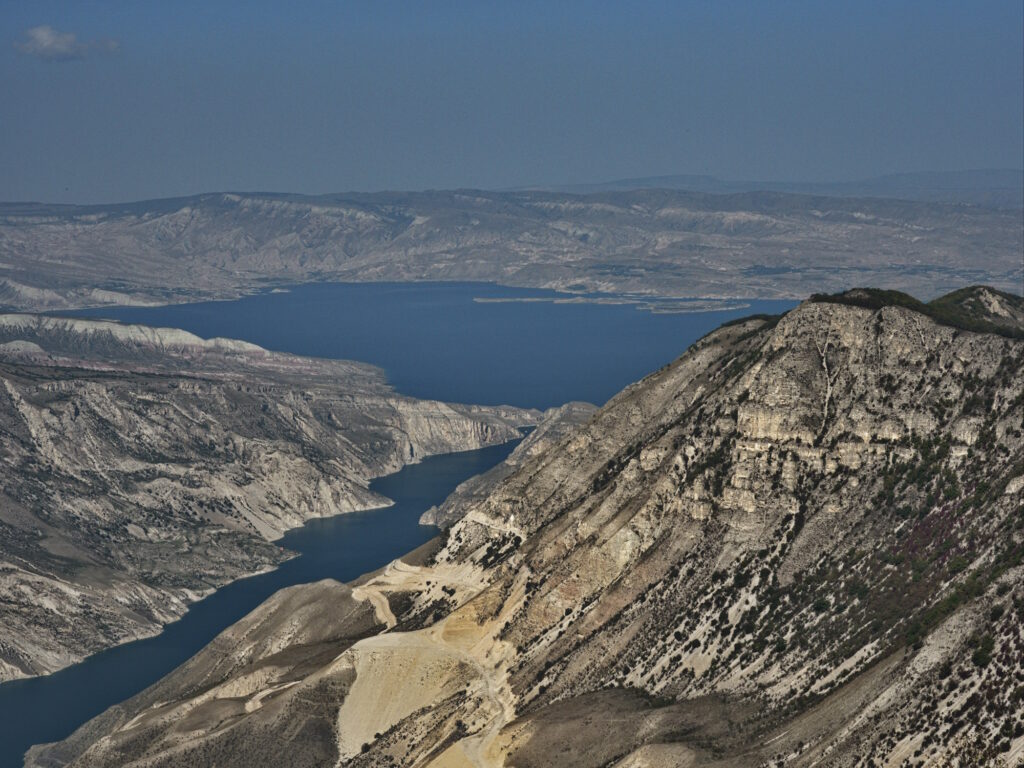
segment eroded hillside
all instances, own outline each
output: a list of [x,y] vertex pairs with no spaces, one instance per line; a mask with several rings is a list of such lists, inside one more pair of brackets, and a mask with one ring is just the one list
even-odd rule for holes
[[204,340],[181,331],[18,315],[0,317],[0,680],[54,671],[108,646],[157,632],[161,625],[181,616],[190,602],[235,578],[270,568],[290,555],[272,541],[311,518],[389,504],[367,488],[370,480],[427,455],[481,447],[518,437],[518,426],[535,422],[534,414],[514,408],[480,408],[416,400],[393,393],[377,369],[362,364],[310,359],[268,352],[250,344],[227,340]]
[[939,766],[1016,765],[1024,755],[1024,433],[1024,342],[1009,335],[966,331],[866,292],[804,304],[781,318],[753,318],[726,326],[702,339],[675,362],[628,388],[558,444],[529,458],[485,497],[468,496],[443,541],[348,586],[328,582],[284,590],[155,687],[100,716],[59,745],[34,751],[30,765],[119,766],[247,765],[448,766]]
[[580,292],[631,292],[648,297],[802,297],[816,290],[834,291],[863,283],[936,295],[968,283],[983,282],[1008,290],[1020,290],[1022,237],[1019,211],[898,200],[856,199],[763,192],[715,195],[664,189],[643,189],[582,195],[541,191],[495,192],[475,190],[309,196],[275,194],[209,194],[185,198],[99,206],[0,205],[0,307],[35,310],[130,303],[160,303],[236,296],[272,285],[321,281],[414,280],[488,281],[511,286],[552,288]]
[[505,460],[484,473],[468,479],[458,486],[441,505],[427,510],[420,518],[421,524],[448,528],[464,515],[468,507],[484,500],[494,490],[495,486],[532,458],[560,442],[569,433],[589,420],[597,409],[591,403],[571,402],[561,406],[549,409],[542,414],[539,425],[528,434]]

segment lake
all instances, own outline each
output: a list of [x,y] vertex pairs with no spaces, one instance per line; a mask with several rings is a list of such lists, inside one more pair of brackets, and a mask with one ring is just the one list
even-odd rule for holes
[[[757,312],[775,313],[791,308],[794,302],[756,301],[743,309],[655,314],[629,304],[555,303],[555,292],[508,289],[486,284],[434,283],[426,284],[318,284],[236,300],[150,308],[111,308],[65,313],[185,329],[204,337],[221,336],[246,340],[271,349],[309,355],[360,360],[381,366],[397,390],[407,394],[450,401],[545,408],[573,400],[603,403],[623,387],[677,357],[694,341],[727,320]],[[32,744],[62,739],[87,720],[159,680],[209,642],[213,637],[283,587],[330,577],[346,581],[378,568],[430,539],[437,531],[417,524],[421,512],[442,501],[460,482],[501,462],[515,446],[511,444],[432,458],[372,482],[371,488],[396,502],[389,508],[317,520],[288,533],[280,544],[300,554],[273,572],[237,581],[192,606],[186,615],[155,637],[116,647],[50,676],[0,684],[0,766],[20,766],[22,753]]]
[[[682,354],[687,346],[725,321],[753,313],[779,313],[795,305],[790,301],[750,301],[747,308],[722,311],[655,313],[638,309],[636,304],[554,303],[571,297],[551,291],[515,289],[480,283],[327,283],[292,287],[286,292],[263,293],[228,302],[209,302],[159,307],[120,307],[62,313],[185,329],[205,338],[218,336],[246,340],[269,349],[319,357],[360,360],[382,367],[397,390],[412,396],[467,403],[547,408],[576,399],[601,405],[622,388]],[[678,301],[676,307],[703,306],[706,302]]]

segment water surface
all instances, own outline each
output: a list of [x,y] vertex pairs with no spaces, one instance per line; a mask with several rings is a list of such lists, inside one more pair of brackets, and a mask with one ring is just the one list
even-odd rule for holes
[[[570,298],[557,292],[507,288],[483,283],[330,283],[297,286],[285,292],[266,293],[231,301],[151,307],[120,307],[61,313],[110,318],[128,322],[185,329],[205,338],[218,336],[249,341],[269,349],[313,356],[359,360],[383,367],[396,388],[407,395],[456,402],[546,408],[577,399],[601,405],[622,388],[679,356],[691,343],[725,321],[754,313],[777,313],[793,307],[792,301],[749,301],[747,308],[712,311],[653,313],[629,304],[526,302],[521,299]],[[679,302],[679,308],[705,306],[707,302]]]

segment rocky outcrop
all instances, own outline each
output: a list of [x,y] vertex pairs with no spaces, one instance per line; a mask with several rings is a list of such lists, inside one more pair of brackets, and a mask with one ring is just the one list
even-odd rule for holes
[[441,505],[429,508],[420,518],[420,523],[447,529],[461,518],[475,505],[483,501],[499,483],[527,461],[559,443],[581,425],[587,422],[597,410],[596,406],[580,402],[571,402],[544,412],[537,427],[531,430],[506,459],[486,472],[461,483]]
[[1022,238],[1019,211],[933,203],[781,194],[770,192],[713,195],[664,189],[645,189],[581,195],[538,191],[494,192],[474,190],[338,195],[208,194],[186,198],[104,206],[0,205],[0,307],[35,310],[142,303],[164,303],[235,296],[270,286],[329,280],[352,281],[465,280],[583,292],[633,292],[646,297],[802,297],[814,290],[840,290],[858,282],[937,295],[963,284],[985,282],[1007,290],[1020,290]]
[[388,500],[368,490],[369,481],[427,455],[477,448],[519,437],[518,427],[535,422],[535,413],[513,408],[482,408],[416,400],[393,393],[378,369],[356,363],[310,359],[268,352],[243,341],[203,340],[182,331],[29,316],[0,316],[0,680],[51,672],[111,645],[156,633],[162,625],[181,616],[190,602],[233,579],[272,567],[291,555],[272,542],[308,519],[389,504]]
[[[862,295],[809,301],[781,318],[752,318],[726,326],[700,340],[677,361],[628,388],[565,438],[528,458],[483,497],[466,496],[464,514],[433,547],[348,586],[325,584],[282,592],[152,689],[100,716],[60,745],[34,750],[30,766],[159,766],[280,764],[370,766],[792,766],[1015,765],[1024,757],[1024,633],[1024,394],[1024,342],[1009,334],[979,333],[943,324],[901,302],[866,307]],[[318,620],[312,640],[290,641],[296,626],[281,609],[293,603]]]

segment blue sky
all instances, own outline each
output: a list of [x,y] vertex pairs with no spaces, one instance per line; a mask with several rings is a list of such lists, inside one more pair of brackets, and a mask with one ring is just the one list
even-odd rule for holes
[[815,181],[855,179],[889,172],[1023,166],[1024,162],[1024,3],[1010,2],[655,2],[291,2],[34,2],[0,2],[0,199],[93,202],[136,199],[229,189],[310,192],[560,184],[675,173],[706,173],[728,178]]

